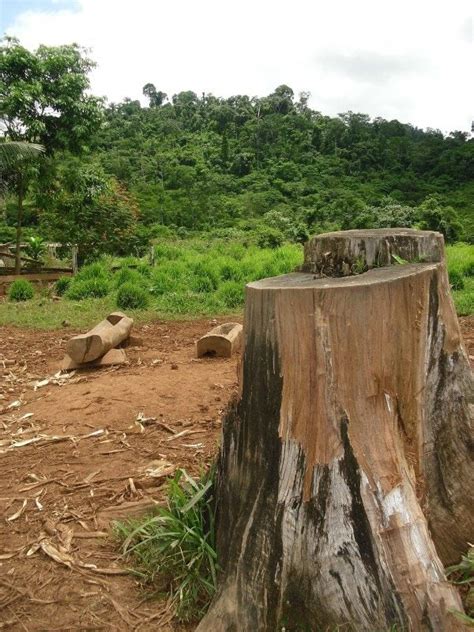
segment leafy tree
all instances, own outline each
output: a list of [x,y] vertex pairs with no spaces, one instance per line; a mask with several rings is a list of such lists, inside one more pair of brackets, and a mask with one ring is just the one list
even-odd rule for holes
[[77,152],[96,130],[102,118],[102,100],[85,93],[90,86],[88,75],[95,64],[85,56],[83,49],[76,45],[54,47],[40,46],[34,53],[21,46],[16,38],[7,37],[0,41],[0,97],[2,105],[0,111],[2,127],[6,136],[15,141],[23,140],[42,144],[48,154],[61,147]]
[[56,188],[50,207],[42,216],[42,224],[44,231],[54,239],[60,239],[63,243],[76,244],[78,248],[78,257],[80,262],[93,259],[105,253],[128,254],[135,234],[138,209],[135,202],[119,183],[112,177],[106,175],[101,167],[94,165],[79,165],[76,160],[71,160],[56,183]]
[[453,207],[443,205],[438,195],[433,195],[426,198],[417,208],[418,222],[418,227],[427,230],[435,230],[443,233],[445,240],[449,242],[458,240],[462,233],[462,226],[458,215]]
[[54,170],[51,159],[43,161],[36,172],[31,167],[31,158],[40,154],[40,145],[50,157],[58,150],[63,149],[79,152],[95,131],[101,121],[102,101],[96,97],[86,94],[89,84],[88,74],[94,65],[81,48],[76,45],[53,47],[41,46],[34,52],[25,49],[16,38],[5,37],[0,42],[0,125],[5,138],[17,144],[11,147],[9,161],[14,160],[14,166],[9,165],[12,174],[9,180],[17,197],[16,274],[20,272],[20,246],[22,229],[23,205],[30,184],[38,172],[41,176],[40,186],[45,189]]

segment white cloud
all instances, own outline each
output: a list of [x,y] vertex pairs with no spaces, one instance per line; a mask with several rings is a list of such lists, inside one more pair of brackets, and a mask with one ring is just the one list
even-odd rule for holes
[[264,95],[283,82],[296,91],[311,91],[311,105],[327,115],[350,110],[402,120],[423,127],[469,130],[472,116],[472,44],[470,36],[471,18],[467,0],[453,0],[438,10],[433,0],[402,0],[390,3],[371,0],[345,0],[329,3],[325,0],[199,0],[78,0],[78,10],[29,11],[18,16],[9,31],[31,48],[41,43],[55,45],[74,41],[92,49],[91,55],[99,64],[92,77],[93,91],[117,102],[124,97],[141,98],[142,85],[150,81],[169,95],[182,90],[207,91],[223,97],[239,93]]

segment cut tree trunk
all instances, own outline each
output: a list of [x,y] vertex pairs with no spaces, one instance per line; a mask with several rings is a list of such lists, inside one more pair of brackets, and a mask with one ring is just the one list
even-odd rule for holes
[[111,349],[115,347],[128,338],[133,324],[133,320],[120,312],[114,312],[88,332],[74,337],[67,343],[66,352],[73,361],[79,364],[93,361],[103,356]]
[[196,349],[197,357],[200,358],[206,355],[221,357],[231,357],[233,353],[239,349],[241,344],[242,330],[242,325],[237,323],[225,323],[214,328],[205,335],[199,339],[196,345]]
[[[473,540],[473,460],[469,405],[473,400],[473,381],[449,290],[441,234],[412,232],[350,231],[317,237],[305,250],[307,271],[255,282],[247,286],[241,392],[224,422],[217,486],[217,546],[222,570],[218,592],[198,630],[204,632],[300,630],[325,631],[340,625],[362,632],[381,632],[389,629],[446,631],[466,629],[451,611],[463,609],[456,589],[446,581],[442,564],[457,559]],[[372,252],[389,251],[383,262],[415,259],[416,263],[373,268]],[[364,274],[336,277],[319,276],[329,271],[338,276],[341,272],[368,269]],[[309,253],[326,252],[324,271]],[[407,238],[425,244],[422,264],[418,245],[406,245]]]

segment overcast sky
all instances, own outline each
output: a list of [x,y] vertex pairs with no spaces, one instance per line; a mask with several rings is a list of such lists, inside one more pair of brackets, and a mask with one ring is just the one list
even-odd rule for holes
[[18,37],[25,46],[33,48],[42,43],[52,45],[76,42],[91,49],[90,55],[99,64],[92,77],[92,91],[116,102],[125,97],[142,98],[142,86],[149,81],[169,95],[183,90],[206,91],[222,97],[234,94],[265,95],[284,82],[296,92],[310,91],[312,107],[330,115],[350,110],[447,131],[470,130],[473,113],[473,90],[472,3],[468,0],[357,0],[111,0],[0,0],[1,31]]

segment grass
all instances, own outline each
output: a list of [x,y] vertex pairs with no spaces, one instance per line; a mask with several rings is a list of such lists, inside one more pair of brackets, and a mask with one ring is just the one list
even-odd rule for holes
[[461,561],[457,564],[447,568],[446,573],[453,583],[460,586],[463,598],[463,603],[466,614],[455,611],[452,612],[462,621],[468,624],[468,627],[474,627],[474,546],[470,545],[467,553],[461,557]]
[[[147,300],[130,301],[130,305],[148,305],[144,308],[132,310],[132,314],[138,323],[155,319],[177,319],[232,315],[240,312],[244,302],[244,288],[246,283],[262,278],[283,274],[293,270],[302,262],[302,247],[292,244],[286,244],[278,248],[260,248],[255,245],[245,246],[241,243],[202,238],[161,243],[155,246],[155,266],[150,266],[147,261],[134,258],[107,258],[84,267],[69,284],[62,301],[53,302],[46,294],[22,305],[14,305],[6,301],[0,304],[0,323],[47,329],[59,328],[65,319],[74,327],[89,327],[110,310],[117,309],[123,286],[141,288],[135,293],[147,295]],[[447,247],[447,259],[454,300],[459,315],[474,315],[474,245],[456,244]]]
[[214,509],[212,493],[213,481],[213,470],[199,480],[192,479],[184,470],[178,470],[174,478],[170,480],[166,507],[159,507],[154,514],[141,519],[115,523],[114,530],[121,543],[123,555],[133,564],[133,571],[145,585],[151,586],[157,592],[165,592],[171,596],[177,618],[182,621],[192,621],[201,618],[204,614],[216,589],[218,568],[214,537]]

